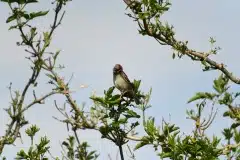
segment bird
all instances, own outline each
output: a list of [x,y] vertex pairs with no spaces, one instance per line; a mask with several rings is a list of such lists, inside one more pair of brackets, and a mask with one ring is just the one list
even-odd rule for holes
[[134,99],[136,104],[140,104],[140,102],[139,100],[136,96],[133,83],[131,83],[129,79],[128,78],[128,77],[123,70],[123,67],[119,64],[115,64],[115,65],[113,69],[113,82],[115,87],[121,92],[122,96],[125,96],[131,99]]

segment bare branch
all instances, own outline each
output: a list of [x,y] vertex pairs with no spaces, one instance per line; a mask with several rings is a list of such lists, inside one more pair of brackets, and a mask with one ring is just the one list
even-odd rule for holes
[[22,113],[29,109],[30,107],[38,103],[41,104],[42,104],[42,100],[43,101],[47,98],[51,96],[56,94],[60,94],[62,92],[53,91],[45,95],[38,99],[36,99],[25,107],[25,108],[22,109],[20,113]]

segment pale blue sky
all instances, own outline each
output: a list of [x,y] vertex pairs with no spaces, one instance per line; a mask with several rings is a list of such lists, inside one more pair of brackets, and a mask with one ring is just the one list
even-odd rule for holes
[[[147,92],[150,87],[154,88],[151,100],[152,108],[148,111],[148,115],[156,117],[156,123],[161,124],[162,117],[180,126],[181,131],[189,133],[193,127],[193,123],[186,119],[185,109],[195,106],[186,104],[187,100],[197,91],[211,91],[212,80],[217,77],[218,72],[202,72],[201,67],[199,63],[190,61],[187,57],[180,60],[172,60],[172,51],[170,47],[161,46],[153,39],[139,35],[137,29],[136,23],[126,16],[125,4],[121,0],[115,1],[99,1],[95,0],[83,1],[74,0],[66,8],[67,12],[62,24],[55,33],[52,45],[52,49],[63,49],[59,60],[65,64],[66,68],[62,73],[67,79],[74,72],[74,78],[72,82],[72,89],[79,89],[74,95],[78,103],[86,102],[89,107],[92,103],[88,98],[94,89],[100,95],[104,90],[112,85],[112,68],[116,62],[123,65],[126,72],[131,80],[136,79],[142,79],[142,90]],[[229,3],[223,0],[201,1],[184,0],[184,1],[173,0],[171,9],[164,17],[165,20],[174,25],[176,31],[176,35],[179,40],[188,40],[191,47],[201,51],[206,51],[210,49],[210,45],[208,41],[211,36],[217,38],[217,43],[222,49],[218,56],[213,58],[219,61],[224,62],[236,75],[240,76],[239,65],[239,55],[238,51],[240,32],[239,33],[240,21],[238,17],[240,13],[239,7],[240,2],[236,0]],[[18,31],[8,31],[9,25],[5,23],[6,19],[9,14],[9,10],[7,6],[0,2],[0,44],[1,48],[0,69],[1,74],[0,97],[0,108],[6,108],[9,104],[9,96],[7,88],[8,83],[13,81],[13,88],[18,89],[22,89],[30,73],[28,63],[25,58],[26,54],[21,47],[16,47],[16,41],[20,40]],[[39,136],[48,135],[51,139],[52,151],[54,155],[59,155],[60,145],[60,139],[67,137],[66,126],[52,119],[52,115],[61,117],[53,105],[53,100],[56,99],[60,102],[64,101],[62,97],[52,97],[43,105],[36,106],[26,113],[26,118],[41,128]],[[115,160],[117,148],[112,146],[108,141],[100,139],[96,132],[85,131],[80,133],[80,138],[89,141],[93,148],[98,150],[101,154],[100,159],[105,160],[110,153]],[[226,119],[219,119],[224,108],[220,106],[220,110],[217,118],[208,132],[210,137],[213,133],[220,135],[222,127],[227,126],[229,121]],[[158,158],[151,147],[136,151],[136,155],[138,160],[150,159],[154,160]],[[5,147],[4,154],[11,160],[14,156],[19,147],[27,146],[28,143],[21,144],[19,140],[16,147]],[[39,82],[39,88],[37,94],[41,95],[50,89],[45,85],[46,79],[43,74]],[[35,23],[44,30],[48,26],[52,19],[52,13],[49,18],[40,19]],[[43,1],[40,6],[34,6],[30,7],[31,10],[48,9],[52,7],[49,1]],[[0,135],[3,135],[3,129],[8,119],[3,111],[1,111]],[[81,84],[88,84],[90,88],[79,90]],[[239,90],[239,86],[233,85],[234,89]]]

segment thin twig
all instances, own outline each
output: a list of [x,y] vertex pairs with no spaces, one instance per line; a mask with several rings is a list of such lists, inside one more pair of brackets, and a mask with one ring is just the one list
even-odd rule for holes
[[22,113],[29,109],[29,108],[35,104],[39,103],[40,105],[42,102],[43,101],[47,98],[53,95],[61,93],[62,92],[53,91],[51,92],[50,92],[42,97],[38,99],[36,99],[25,107],[25,108],[22,109],[20,113]]

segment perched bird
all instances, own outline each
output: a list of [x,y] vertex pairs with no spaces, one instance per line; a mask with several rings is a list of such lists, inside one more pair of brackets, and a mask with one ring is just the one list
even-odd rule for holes
[[122,66],[120,64],[116,64],[113,69],[113,81],[116,88],[121,92],[123,96],[125,96],[129,98],[134,98],[136,104],[140,104],[140,102],[138,98],[136,97],[134,89],[134,85],[132,84],[123,70]]

